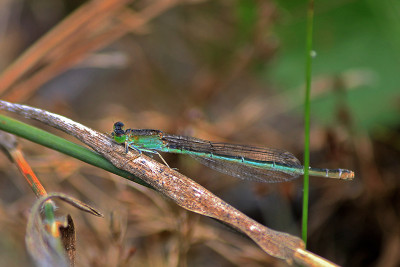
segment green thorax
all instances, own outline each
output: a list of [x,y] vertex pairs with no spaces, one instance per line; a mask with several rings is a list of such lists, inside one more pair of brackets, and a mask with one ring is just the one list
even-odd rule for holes
[[139,149],[141,148],[143,149],[158,150],[162,150],[165,146],[162,140],[162,132],[157,130],[143,129],[127,129],[125,132],[126,138],[126,142],[131,146],[133,146]]

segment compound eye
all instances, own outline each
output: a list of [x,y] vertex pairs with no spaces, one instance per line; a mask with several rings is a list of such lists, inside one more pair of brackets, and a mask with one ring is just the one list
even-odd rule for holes
[[117,122],[115,123],[114,124],[114,129],[122,129],[124,126],[125,125],[121,122]]

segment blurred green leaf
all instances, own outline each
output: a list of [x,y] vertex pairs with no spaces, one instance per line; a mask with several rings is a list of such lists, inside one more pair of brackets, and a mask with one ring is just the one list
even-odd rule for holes
[[[348,106],[352,120],[357,128],[372,129],[375,125],[399,123],[398,108],[400,76],[399,57],[400,52],[399,35],[400,16],[394,16],[394,10],[400,10],[400,2],[387,0],[378,2],[370,1],[349,1],[340,3],[325,1],[316,2],[316,10],[314,44],[314,49],[317,55],[313,63],[313,79],[339,80],[343,87],[338,89],[346,89],[348,95],[344,98],[335,93],[334,87],[326,87],[329,93],[314,99],[312,105],[312,116],[319,121],[328,125],[334,124],[339,107],[343,105]],[[281,11],[284,15],[277,28],[276,33],[282,41],[282,46],[276,59],[277,63],[276,68],[269,70],[268,74],[280,88],[295,89],[303,85],[304,61],[303,53],[305,44],[304,36],[305,22],[305,16],[295,16],[302,13],[296,11],[296,6],[281,5]]]
[[236,14],[238,21],[237,33],[238,35],[238,42],[240,43],[248,41],[249,38],[252,34],[255,28],[255,26],[254,26],[257,21],[257,6],[256,1],[252,0],[239,0],[237,1],[236,10]]

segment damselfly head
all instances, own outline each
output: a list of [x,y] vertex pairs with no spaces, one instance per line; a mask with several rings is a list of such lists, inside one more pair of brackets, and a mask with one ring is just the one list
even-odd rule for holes
[[112,131],[112,136],[114,140],[118,143],[124,143],[126,139],[126,135],[124,130],[115,128],[114,129],[113,133]]
[[113,126],[114,130],[118,129],[119,130],[123,130],[124,124],[121,122],[118,122],[114,123],[114,128]]
[[121,143],[125,142],[126,138],[126,135],[124,129],[123,131],[124,124],[121,122],[115,122],[113,128],[113,132],[111,134],[113,138],[116,142]]

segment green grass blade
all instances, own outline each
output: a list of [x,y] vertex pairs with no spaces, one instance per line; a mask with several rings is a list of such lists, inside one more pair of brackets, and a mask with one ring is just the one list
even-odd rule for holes
[[33,142],[55,150],[80,160],[92,165],[103,169],[142,185],[149,187],[152,187],[140,179],[125,171],[118,169],[107,160],[93,151],[87,148],[62,138],[45,131],[8,117],[0,114],[0,130],[2,130],[29,140]]
[[312,49],[313,29],[314,7],[314,1],[310,0],[309,2],[307,14],[306,52],[306,65],[305,78],[306,82],[305,95],[304,123],[304,173],[303,196],[303,201],[302,224],[302,238],[305,244],[307,244],[308,220],[308,212],[309,190],[309,161],[310,129],[310,97],[311,85],[312,63]]

